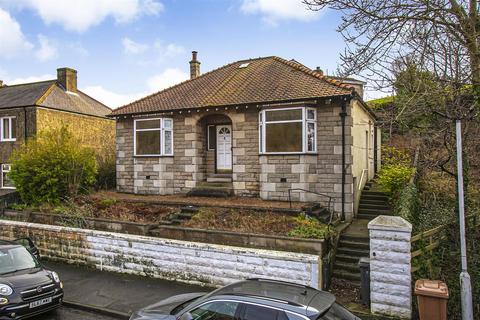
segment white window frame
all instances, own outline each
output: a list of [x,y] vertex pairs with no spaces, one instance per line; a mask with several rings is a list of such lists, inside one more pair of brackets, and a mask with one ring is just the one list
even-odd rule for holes
[[[12,119],[16,119],[16,116],[10,116],[6,117],[1,117],[0,120],[0,127],[1,133],[0,140],[3,141],[16,141],[16,137],[14,138],[12,138],[13,133],[12,120]],[[8,138],[4,137],[4,129],[3,131],[4,121],[6,119],[8,119],[9,126],[9,130],[8,134],[9,136]]]
[[[259,112],[259,153],[264,155],[275,154],[315,154],[317,151],[317,111],[315,108],[307,107],[291,107],[287,108],[283,108],[265,109]],[[302,122],[302,151],[288,152],[266,152],[266,125],[269,123],[292,123],[295,122]],[[283,111],[286,110],[302,110],[302,119],[296,120],[266,121],[266,112],[277,111]],[[307,149],[308,145],[307,140],[307,135],[308,123],[314,123],[314,149],[309,151]],[[307,119],[307,110],[314,110],[314,119]]]
[[[1,188],[4,189],[16,189],[15,187],[5,186],[4,185],[4,174],[5,172],[9,173],[11,170],[11,164],[1,164],[0,173],[1,171]],[[7,170],[4,169],[4,166],[9,166],[9,169]]]
[[[169,156],[173,156],[174,152],[173,136],[174,134],[174,123],[172,118],[146,118],[144,119],[134,119],[133,142],[134,156],[139,157],[150,157]],[[137,154],[136,147],[137,141],[137,134],[136,136],[137,131],[141,132],[146,131],[160,131],[160,137],[161,135],[160,144],[160,154]],[[137,129],[137,122],[146,121],[150,121],[153,120],[160,120],[160,127],[158,128],[141,129]],[[171,144],[171,153],[165,153],[165,132],[170,130],[171,134],[170,142]],[[171,128],[165,128],[165,121],[171,121]]]

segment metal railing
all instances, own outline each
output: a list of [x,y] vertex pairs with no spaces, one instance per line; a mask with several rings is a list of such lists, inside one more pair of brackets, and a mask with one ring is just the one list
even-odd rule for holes
[[[329,220],[331,224],[333,218],[334,212],[334,208],[335,200],[333,197],[326,194],[316,192],[304,189],[298,188],[290,188],[292,189],[288,189],[288,199],[290,207],[291,209],[292,207],[292,202],[291,193],[294,192],[303,192],[317,195],[318,196],[322,196],[328,198],[328,207],[327,207],[330,214],[330,218]],[[316,203],[320,204],[321,203],[315,202]],[[333,209],[332,207],[333,204]]]

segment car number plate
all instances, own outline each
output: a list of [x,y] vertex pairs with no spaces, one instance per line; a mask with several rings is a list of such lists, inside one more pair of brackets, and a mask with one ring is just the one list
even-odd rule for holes
[[33,308],[50,303],[52,302],[52,297],[48,297],[50,298],[46,298],[32,302],[30,304],[30,308]]

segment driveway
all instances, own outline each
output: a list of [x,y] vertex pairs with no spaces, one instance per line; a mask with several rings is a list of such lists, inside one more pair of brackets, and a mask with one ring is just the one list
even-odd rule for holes
[[[213,288],[190,285],[177,282],[138,276],[107,272],[85,267],[49,262],[43,262],[48,268],[57,272],[64,284],[65,297],[65,301],[68,308],[58,311],[60,318],[47,318],[42,320],[65,319],[61,317],[62,313],[71,313],[69,302],[82,306],[92,307],[116,312],[120,314],[129,314],[134,311],[168,297],[179,294],[193,292],[207,292],[212,290]],[[73,315],[67,319],[75,319]],[[89,319],[85,317],[81,319]]]

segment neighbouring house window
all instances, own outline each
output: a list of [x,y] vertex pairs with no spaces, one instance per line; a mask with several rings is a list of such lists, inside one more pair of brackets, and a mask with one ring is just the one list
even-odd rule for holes
[[173,120],[169,118],[157,118],[155,119],[142,119],[134,120],[134,148],[136,156],[152,156],[173,155]]
[[298,108],[274,109],[266,110],[262,110],[259,115],[259,135],[260,153],[293,153],[316,152],[316,109],[300,107]]
[[207,136],[208,140],[207,144],[208,150],[215,150],[216,148],[216,125],[209,125],[208,128]]
[[14,189],[15,187],[15,186],[13,182],[9,177],[9,174],[11,169],[11,165],[9,164],[3,164],[1,165],[2,179],[2,188]]
[[16,139],[16,117],[3,117],[0,124],[1,126],[1,140],[4,141],[15,141]]

